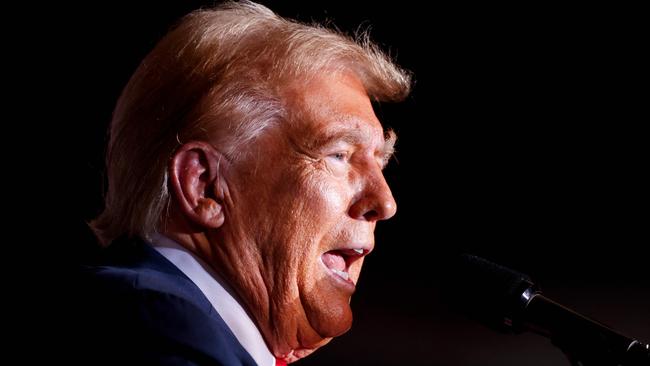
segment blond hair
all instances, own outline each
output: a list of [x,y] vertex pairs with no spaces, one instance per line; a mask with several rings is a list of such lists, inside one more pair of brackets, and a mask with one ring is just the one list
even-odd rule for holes
[[247,1],[226,3],[214,8],[195,11],[182,18],[175,28],[162,39],[137,68],[118,100],[111,123],[106,162],[108,184],[104,210],[90,225],[102,244],[107,245],[121,235],[147,237],[156,231],[170,203],[167,172],[168,161],[177,147],[190,140],[209,141],[230,159],[237,160],[247,144],[252,141],[269,125],[281,121],[287,115],[280,91],[281,87],[294,80],[306,80],[324,70],[353,72],[362,82],[369,96],[376,101],[399,101],[407,96],[410,86],[410,75],[399,68],[363,34],[354,39],[320,25],[307,25],[279,17],[266,7]]

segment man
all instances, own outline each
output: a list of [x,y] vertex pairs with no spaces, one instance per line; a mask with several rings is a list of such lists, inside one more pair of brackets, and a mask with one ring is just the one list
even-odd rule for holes
[[85,284],[93,320],[88,322],[85,346],[93,357],[108,362],[158,364],[275,365],[299,360],[350,328],[353,316],[349,305],[365,256],[373,250],[375,224],[394,215],[397,206],[381,172],[393,150],[395,134],[383,130],[373,111],[371,101],[399,101],[408,94],[411,79],[367,40],[357,42],[325,28],[305,25],[280,18],[264,6],[243,1],[191,13],[166,35],[139,66],[121,95],[114,112],[107,155],[108,189],[102,214],[90,224],[106,248],[103,262],[86,268]]

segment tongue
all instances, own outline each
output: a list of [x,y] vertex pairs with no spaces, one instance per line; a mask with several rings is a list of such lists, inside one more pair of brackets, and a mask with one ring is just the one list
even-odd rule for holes
[[322,255],[322,259],[324,264],[330,269],[341,271],[345,271],[346,267],[345,259],[337,252],[330,251]]

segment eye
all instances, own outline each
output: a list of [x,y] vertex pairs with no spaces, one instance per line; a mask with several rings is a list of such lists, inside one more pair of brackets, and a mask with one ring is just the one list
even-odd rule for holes
[[337,152],[329,155],[336,160],[342,161],[346,161],[348,157],[348,154],[345,152]]

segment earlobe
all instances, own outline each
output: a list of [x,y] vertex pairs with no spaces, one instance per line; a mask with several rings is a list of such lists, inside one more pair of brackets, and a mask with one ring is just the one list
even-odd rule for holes
[[207,198],[200,198],[198,204],[196,211],[197,216],[202,222],[204,226],[215,229],[219,227],[223,224],[225,219],[222,206],[213,199]]
[[185,144],[177,150],[170,161],[169,170],[170,184],[173,188],[174,200],[178,209],[186,219],[203,228],[219,228],[225,220],[223,204],[223,197],[218,197],[217,193],[223,190],[218,187],[225,183],[220,170],[224,168],[221,163],[223,157],[212,145],[199,141],[193,141]]

